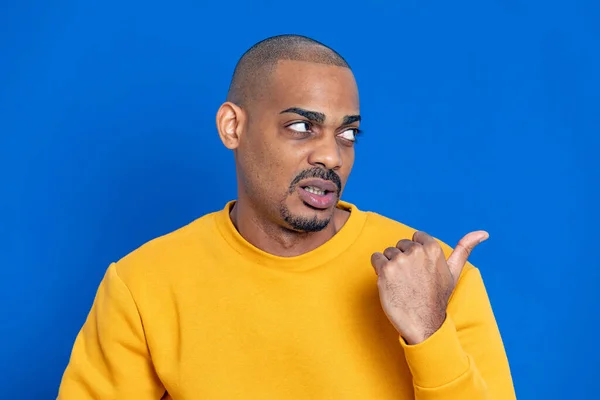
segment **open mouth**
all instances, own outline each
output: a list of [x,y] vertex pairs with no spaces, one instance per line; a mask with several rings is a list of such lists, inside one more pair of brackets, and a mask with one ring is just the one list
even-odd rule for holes
[[321,187],[326,185],[318,185],[312,184],[313,185],[301,185],[298,190],[299,197],[307,207],[316,210],[323,210],[331,208],[336,203],[337,195],[336,196],[337,190],[328,190],[334,188],[328,187],[330,188]]
[[327,190],[323,190],[313,186],[306,186],[301,188],[306,191],[315,195],[322,196],[326,195],[328,193],[332,193],[332,191]]

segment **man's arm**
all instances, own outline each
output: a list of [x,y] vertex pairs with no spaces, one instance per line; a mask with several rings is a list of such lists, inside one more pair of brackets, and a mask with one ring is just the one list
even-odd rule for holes
[[424,232],[416,231],[411,239],[402,239],[393,247],[388,247],[381,253],[373,253],[371,261],[378,276],[378,286],[382,307],[388,318],[398,332],[413,379],[416,400],[466,399],[471,400],[514,400],[515,396],[507,360],[492,309],[479,272],[467,260],[474,247],[489,237],[486,231],[472,232],[464,236],[453,250]]
[[416,345],[409,345],[401,338],[401,344],[405,351],[405,356],[412,373],[416,400],[478,399],[501,400],[512,400],[516,398],[508,362],[503,344],[491,306],[479,270],[469,265],[465,269],[449,302],[446,319],[441,328],[426,340]]
[[58,400],[113,399],[160,399],[166,392],[154,370],[147,345],[141,319],[136,305],[128,288],[118,275],[116,263],[110,265],[100,285],[90,313],[75,341],[70,360],[63,376],[58,395]]

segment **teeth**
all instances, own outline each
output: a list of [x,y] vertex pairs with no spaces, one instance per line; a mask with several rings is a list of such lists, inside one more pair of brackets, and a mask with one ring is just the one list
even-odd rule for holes
[[325,193],[325,191],[323,191],[317,188],[310,186],[306,187],[303,189],[311,193],[318,195],[324,195]]

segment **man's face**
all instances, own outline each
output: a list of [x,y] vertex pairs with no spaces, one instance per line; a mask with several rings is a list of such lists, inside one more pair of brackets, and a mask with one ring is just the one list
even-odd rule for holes
[[358,90],[352,73],[348,68],[298,61],[280,61],[271,76],[268,84],[262,91],[262,95],[249,106],[247,122],[237,150],[237,159],[241,185],[253,204],[275,222],[297,231],[313,232],[322,230],[328,225],[349,175],[354,161],[354,141],[360,119]]

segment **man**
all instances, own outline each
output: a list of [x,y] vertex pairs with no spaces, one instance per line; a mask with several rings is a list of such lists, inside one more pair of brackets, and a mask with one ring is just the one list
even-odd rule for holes
[[223,144],[234,152],[237,173],[238,199],[176,231],[148,243],[108,268],[88,318],[77,338],[59,390],[59,399],[368,399],[389,400],[486,399],[515,399],[507,357],[479,271],[466,261],[471,250],[488,236],[482,230],[466,235],[453,250],[428,235],[339,199],[354,162],[354,145],[360,122],[358,90],[350,67],[334,50],[304,36],[284,35],[263,40],[244,54],[236,67],[226,102],[217,110],[216,123]]

